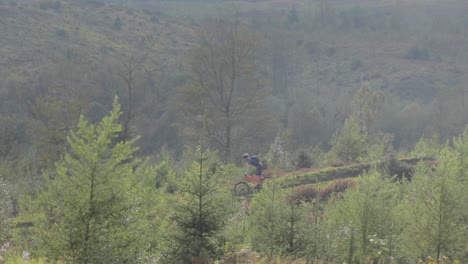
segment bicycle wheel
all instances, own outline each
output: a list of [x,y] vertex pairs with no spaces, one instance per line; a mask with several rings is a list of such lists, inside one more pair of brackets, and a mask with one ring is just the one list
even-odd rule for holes
[[249,185],[245,182],[238,182],[234,187],[234,194],[237,195],[246,195],[250,193],[250,189]]

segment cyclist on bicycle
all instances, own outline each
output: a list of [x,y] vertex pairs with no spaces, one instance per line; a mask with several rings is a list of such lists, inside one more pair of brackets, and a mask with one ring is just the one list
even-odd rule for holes
[[256,176],[262,176],[263,165],[262,164],[258,158],[259,157],[253,156],[251,156],[247,153],[242,156],[242,157],[244,160],[245,161],[249,164],[256,167]]

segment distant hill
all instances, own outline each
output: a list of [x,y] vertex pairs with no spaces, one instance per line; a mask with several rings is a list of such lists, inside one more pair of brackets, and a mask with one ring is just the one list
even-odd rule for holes
[[[80,56],[86,59],[85,65],[92,65],[112,76],[108,78],[99,72],[104,82],[122,93],[122,84],[114,84],[107,79],[120,79],[115,72],[128,55],[140,52],[151,41],[152,55],[148,63],[147,83],[154,91],[156,86],[163,86],[167,96],[155,95],[165,103],[158,111],[158,118],[163,117],[170,123],[173,114],[168,114],[169,95],[185,82],[191,66],[188,62],[187,52],[196,41],[196,32],[208,17],[222,18],[225,10],[237,10],[240,19],[254,31],[259,40],[259,47],[256,53],[259,72],[257,76],[262,79],[263,97],[278,104],[282,110],[275,113],[284,126],[294,126],[287,119],[301,114],[293,114],[290,109],[312,115],[319,129],[301,132],[308,144],[327,143],[349,114],[352,96],[364,83],[389,95],[383,115],[378,118],[376,128],[394,134],[400,144],[414,143],[421,135],[437,132],[447,139],[458,133],[467,120],[465,107],[468,93],[468,3],[460,0],[437,1],[433,0],[342,0],[202,1],[174,0],[159,1],[47,0],[2,0],[0,4],[0,96],[18,90],[23,86],[38,83],[67,57]],[[297,130],[302,130],[303,121],[299,121]]]
[[9,73],[13,72],[17,75],[27,75],[32,74],[39,68],[50,63],[55,63],[59,54],[65,54],[71,50],[83,54],[97,61],[104,61],[108,58],[115,57],[138,48],[138,43],[144,38],[150,37],[155,39],[155,45],[158,50],[166,50],[159,53],[160,57],[174,60],[188,48],[192,39],[192,28],[187,27],[173,19],[157,12],[134,9],[130,7],[101,4],[97,1],[18,1],[17,5],[0,5],[0,23],[2,27],[2,38],[0,38],[0,77],[6,78]]

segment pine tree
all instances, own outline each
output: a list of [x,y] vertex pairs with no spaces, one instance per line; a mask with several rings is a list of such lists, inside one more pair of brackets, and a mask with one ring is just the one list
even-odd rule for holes
[[462,179],[460,179],[461,163],[457,152],[447,146],[441,151],[437,161],[437,166],[429,164],[420,164],[413,175],[405,202],[403,207],[406,225],[406,229],[403,236],[408,254],[414,258],[424,258],[428,256],[434,257],[438,259],[443,256],[448,256],[463,259],[466,257],[467,233],[465,226],[467,217],[466,206],[466,185]]
[[312,160],[310,156],[303,150],[301,151],[300,151],[295,163],[295,168],[297,169],[306,168],[310,168],[312,165]]
[[138,176],[142,174],[144,167],[141,162],[133,157],[135,139],[124,142],[115,142],[122,128],[117,122],[121,114],[120,107],[115,97],[113,108],[109,116],[104,117],[98,125],[89,124],[82,116],[75,131],[68,137],[69,149],[56,165],[55,172],[51,174],[45,175],[45,186],[33,199],[23,204],[23,217],[30,220],[34,225],[33,230],[37,247],[35,253],[47,256],[52,259],[64,259],[68,262],[75,263],[114,263],[137,262],[137,257],[141,252],[141,245],[136,244],[144,231],[148,231],[141,227],[142,215],[140,209],[142,197],[144,193]]
[[6,182],[4,181],[1,174],[0,175],[0,243],[1,243],[8,233],[11,227],[11,222],[13,210],[12,204],[12,200],[10,195],[9,190],[10,189]]
[[216,154],[209,151],[203,151],[199,145],[190,155],[195,161],[185,170],[185,176],[181,181],[179,188],[180,192],[173,204],[174,212],[170,219],[173,224],[167,227],[168,232],[166,244],[163,249],[163,257],[162,261],[165,263],[191,263],[196,260],[199,263],[209,263],[209,258],[216,257],[219,255],[219,249],[222,248],[219,237],[223,228],[225,217],[222,193],[219,191],[218,184],[219,169],[213,169],[212,164],[216,162]]
[[264,186],[261,193],[257,194],[251,205],[251,221],[252,221],[249,232],[250,236],[250,242],[254,250],[260,252],[267,254],[270,257],[281,254],[285,249],[287,244],[286,239],[283,235],[286,228],[285,216],[286,212],[285,193],[279,185],[275,184],[269,184]]
[[458,153],[460,165],[459,168],[459,180],[463,182],[468,183],[468,174],[466,169],[468,166],[468,126],[466,126],[462,134],[459,136],[453,139],[454,148],[457,153]]
[[332,151],[343,161],[354,161],[358,158],[364,155],[366,149],[367,135],[365,132],[360,131],[359,123],[354,115],[346,119],[344,126],[339,134],[336,135],[332,140]]
[[[387,261],[389,257],[393,255],[396,250],[397,244],[394,238],[399,234],[400,226],[398,225],[396,208],[401,198],[399,190],[399,185],[389,179],[383,179],[381,175],[377,172],[373,171],[359,179],[358,187],[349,190],[342,196],[345,198],[330,203],[326,209],[328,232],[327,237],[329,246],[328,250],[330,256],[336,257],[338,261],[350,263],[367,263],[371,258],[376,263],[379,261]],[[374,245],[375,238],[383,242],[382,244]]]
[[303,252],[306,247],[304,234],[306,228],[304,219],[305,213],[303,206],[295,203],[290,192],[282,189],[278,184],[270,183],[263,188],[262,192],[258,193],[252,203],[251,210],[251,224],[249,228],[250,241],[253,249],[259,252],[264,253],[271,257],[279,255],[288,255],[297,256]]

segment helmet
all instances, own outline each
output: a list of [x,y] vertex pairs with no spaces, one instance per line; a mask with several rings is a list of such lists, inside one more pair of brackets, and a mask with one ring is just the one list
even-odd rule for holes
[[242,155],[242,158],[247,158],[250,156],[248,155],[250,154],[246,153]]

